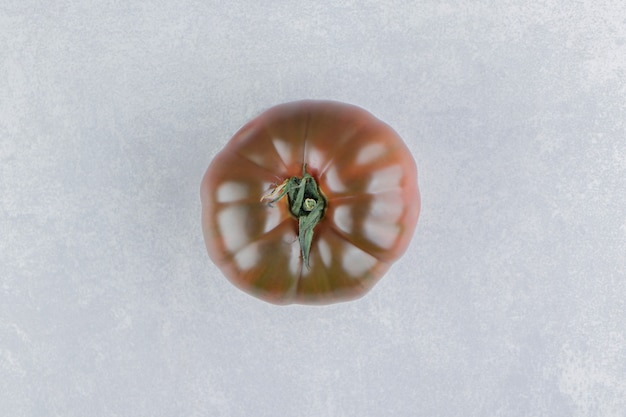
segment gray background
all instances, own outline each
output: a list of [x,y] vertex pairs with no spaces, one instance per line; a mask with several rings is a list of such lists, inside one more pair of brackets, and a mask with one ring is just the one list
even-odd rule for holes
[[[626,416],[626,4],[622,1],[336,1],[330,2],[260,1],[20,1],[0,0],[0,409],[11,416]],[[274,306],[254,299],[231,286],[206,256],[200,225],[199,182],[210,160],[241,125],[271,105],[303,98],[335,99],[360,105],[392,125],[406,140],[418,163],[424,210],[409,250],[372,292],[358,301],[324,307]]]

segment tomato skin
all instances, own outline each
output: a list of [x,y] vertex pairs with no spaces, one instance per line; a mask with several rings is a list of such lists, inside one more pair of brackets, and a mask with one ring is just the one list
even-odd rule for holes
[[[266,111],[242,127],[216,156],[207,169],[201,184],[202,218],[203,231],[209,256],[233,284],[252,295],[274,304],[326,304],[359,298],[367,292],[405,251],[413,234],[420,211],[420,198],[417,181],[417,169],[410,152],[400,137],[387,125],[359,107],[338,102],[306,100],[278,105]],[[271,188],[291,177],[302,177],[304,165],[316,181],[328,204],[320,223],[315,226],[308,267],[304,265],[298,239],[298,220],[293,217],[284,201],[278,201],[270,207],[259,200]]]

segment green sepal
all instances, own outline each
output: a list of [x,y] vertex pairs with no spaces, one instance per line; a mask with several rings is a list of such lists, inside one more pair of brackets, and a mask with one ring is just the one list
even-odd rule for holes
[[299,238],[303,259],[306,267],[309,268],[309,256],[314,232],[314,228],[320,220],[323,210],[323,204],[318,204],[306,215],[299,217]]
[[[309,259],[313,236],[313,230],[322,218],[326,205],[326,201],[319,189],[315,180],[310,174],[306,173],[306,166],[303,166],[303,178],[293,177],[289,178],[264,195],[261,199],[262,202],[266,202],[271,208],[273,203],[281,199],[286,195],[288,196],[287,204],[292,215],[298,219],[298,237],[305,266],[309,269]],[[309,200],[306,204],[305,200]]]

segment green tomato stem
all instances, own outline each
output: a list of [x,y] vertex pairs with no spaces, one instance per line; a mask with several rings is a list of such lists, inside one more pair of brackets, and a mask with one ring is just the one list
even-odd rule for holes
[[309,258],[313,236],[315,226],[319,223],[323,216],[327,203],[326,199],[322,194],[314,178],[306,172],[306,164],[303,168],[303,177],[292,177],[287,179],[269,191],[261,198],[261,202],[265,202],[271,207],[276,202],[287,196],[287,205],[291,214],[298,220],[298,235],[301,251],[305,266],[309,269]]

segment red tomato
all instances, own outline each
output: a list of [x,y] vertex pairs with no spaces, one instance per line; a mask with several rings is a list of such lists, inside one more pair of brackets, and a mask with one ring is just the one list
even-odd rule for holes
[[359,107],[331,101],[302,101],[279,105],[268,110],[241,128],[209,165],[201,185],[203,231],[209,256],[233,284],[256,297],[275,304],[326,304],[357,298],[365,294],[406,250],[415,229],[420,208],[416,165],[406,145],[390,127]]

